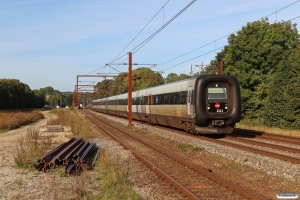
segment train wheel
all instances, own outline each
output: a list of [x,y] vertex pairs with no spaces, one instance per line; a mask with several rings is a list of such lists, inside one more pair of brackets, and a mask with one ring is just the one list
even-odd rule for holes
[[190,124],[187,122],[183,122],[183,126],[185,131],[188,132],[190,132]]
[[197,133],[192,123],[190,122],[183,122],[183,128],[186,132],[195,134],[196,133]]

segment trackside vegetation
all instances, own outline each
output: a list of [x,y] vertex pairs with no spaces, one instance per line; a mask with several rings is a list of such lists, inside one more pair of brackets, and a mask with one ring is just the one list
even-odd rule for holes
[[60,107],[71,106],[72,104],[73,92],[61,92],[56,90],[49,86],[44,88],[40,88],[39,90],[31,90],[27,84],[23,83],[16,79],[0,79],[0,110],[24,109],[33,108],[41,108],[45,106],[45,105],[49,105],[53,107],[60,106]]
[[[118,160],[112,158],[113,156],[108,154],[105,149],[101,149],[99,158],[96,162],[93,170],[82,171],[84,173],[67,176],[63,167],[58,168],[54,168],[49,171],[49,176],[47,176],[48,190],[53,197],[49,196],[50,199],[60,199],[64,200],[71,199],[93,199],[97,200],[120,199],[139,200],[144,199],[132,189],[128,177],[128,173],[123,170]],[[15,162],[18,167],[34,170],[32,164],[54,148],[60,145],[49,137],[44,137],[41,133],[38,127],[32,126],[27,129],[27,133],[20,138],[18,142],[17,151],[15,158]],[[89,123],[84,118],[80,116],[72,110],[66,109],[54,109],[49,112],[57,116],[48,121],[47,124],[59,124],[69,126],[71,127],[72,133],[71,138],[73,137],[82,138],[86,140],[96,137],[96,134],[92,130]],[[37,173],[45,173],[43,172],[34,172]],[[116,157],[119,155],[113,155]]]
[[[300,129],[300,61],[300,37],[296,25],[289,22],[279,22],[271,24],[266,18],[261,20],[249,23],[236,33],[228,36],[228,44],[222,51],[217,54],[215,60],[211,61],[211,65],[224,61],[225,65],[225,74],[233,75],[237,77],[240,83],[242,102],[242,115],[243,119],[242,123],[252,125],[282,128],[287,129]],[[213,65],[206,68],[206,72],[216,71]]]
[[36,90],[32,91],[28,85],[23,83],[16,79],[0,79],[0,110],[9,109],[14,109],[35,108],[42,108],[45,104],[45,97]]
[[0,111],[0,133],[3,132],[4,132],[20,127],[20,126],[32,123],[44,118],[43,114],[39,113],[36,109],[35,111]]

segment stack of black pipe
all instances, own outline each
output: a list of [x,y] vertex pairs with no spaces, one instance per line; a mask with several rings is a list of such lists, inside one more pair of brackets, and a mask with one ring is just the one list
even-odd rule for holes
[[98,157],[100,148],[94,143],[85,142],[82,138],[74,138],[62,144],[54,149],[48,153],[42,158],[36,161],[33,165],[37,170],[46,172],[50,170],[50,169],[54,167],[65,166],[65,170],[67,174],[71,174],[73,172],[82,171],[82,169],[92,169],[96,160]]

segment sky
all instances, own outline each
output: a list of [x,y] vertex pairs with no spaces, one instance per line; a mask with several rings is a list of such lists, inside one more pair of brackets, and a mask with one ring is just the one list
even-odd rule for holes
[[[154,71],[160,72],[164,78],[170,73],[183,74],[189,74],[200,70],[196,65],[208,64],[227,43],[227,36],[239,30],[248,23],[256,21],[268,16],[270,23],[289,20],[293,19],[292,23],[300,24],[300,0],[255,0],[249,1],[233,0],[219,1],[215,0],[207,1],[198,0],[181,12],[193,0],[83,0],[8,0],[0,0],[0,78],[17,79],[26,84],[33,90],[50,86],[62,92],[74,91],[78,75],[115,75],[119,73],[128,71],[128,65],[119,65],[119,63],[128,63],[128,52],[133,52],[132,61],[138,65],[133,65],[133,70],[140,67],[149,67]],[[103,77],[85,77],[79,76],[78,85],[93,85],[103,80]],[[91,86],[80,86],[81,90],[92,90]],[[178,13],[182,13],[172,20]]]

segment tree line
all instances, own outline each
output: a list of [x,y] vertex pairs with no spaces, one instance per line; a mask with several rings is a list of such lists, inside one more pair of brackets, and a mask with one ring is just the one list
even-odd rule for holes
[[36,90],[31,90],[27,84],[23,83],[16,79],[0,79],[0,110],[10,109],[41,108],[45,106],[45,105],[56,106],[58,105],[63,106],[69,105],[70,107],[72,104],[73,93],[69,92],[70,93],[62,93],[57,90],[54,90],[51,86],[47,87]]
[[228,36],[228,44],[221,52],[217,53],[215,59],[211,61],[211,65],[204,70],[207,72],[216,72],[214,64],[224,61],[225,65],[225,73],[236,76],[240,83],[242,102],[242,113],[244,122],[248,122],[253,125],[264,125],[272,127],[299,129],[300,127],[300,49],[299,34],[295,24],[288,22],[269,23],[267,18],[262,20],[249,23],[236,33]]
[[[162,77],[161,73],[152,71],[152,70],[146,67],[142,67],[136,69],[132,71],[132,87],[133,91],[135,90],[139,90],[159,85],[168,83],[185,79],[190,78],[191,76],[183,74],[178,75],[174,73],[171,73],[165,78]],[[128,92],[128,72],[124,72],[119,74],[116,78],[112,79],[104,80],[100,82],[97,83],[96,88],[96,92],[94,98],[101,98],[114,95],[126,93]]]

